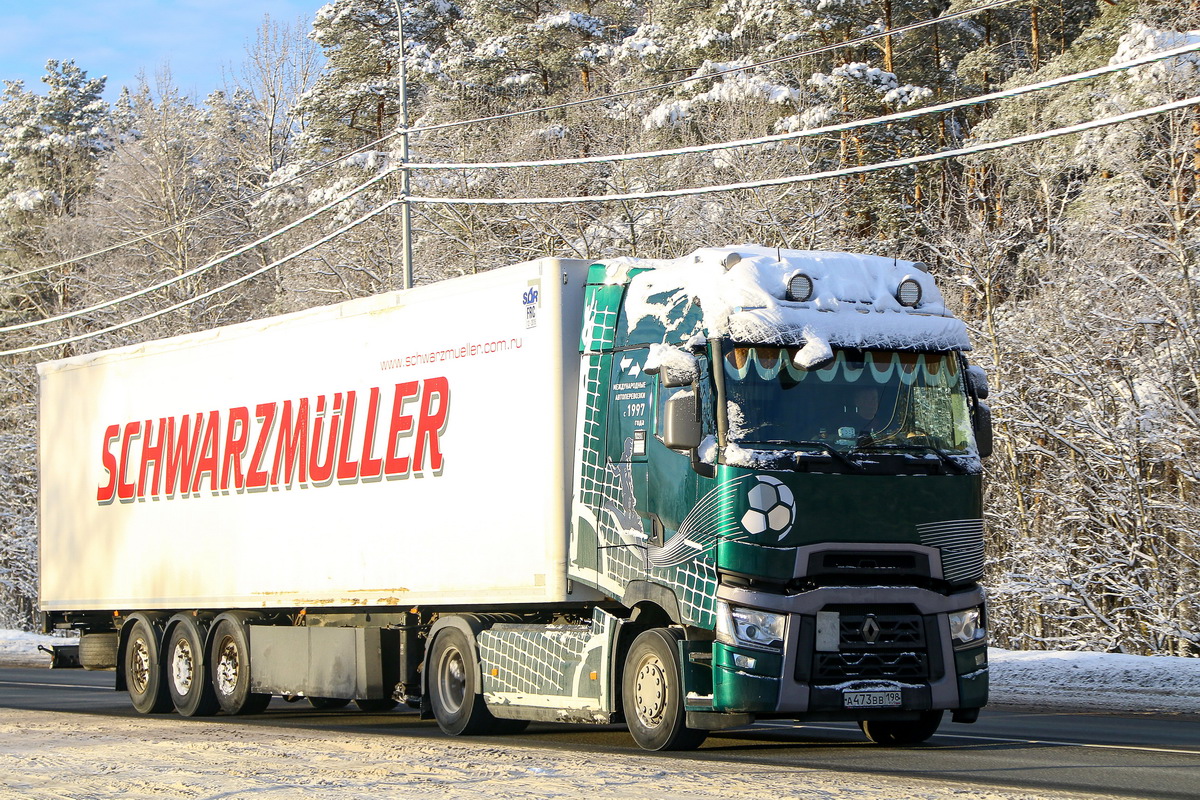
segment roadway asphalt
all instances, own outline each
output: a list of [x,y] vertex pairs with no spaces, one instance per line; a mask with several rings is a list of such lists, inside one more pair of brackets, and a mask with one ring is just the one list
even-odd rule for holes
[[[687,758],[761,765],[772,769],[807,768],[947,781],[962,786],[1016,787],[1031,790],[1075,791],[1121,798],[1200,798],[1200,716],[1152,714],[1136,715],[1041,713],[1035,711],[986,709],[975,725],[944,723],[938,734],[922,746],[888,749],[867,742],[855,726],[832,723],[799,724],[772,722],[712,735],[698,752],[667,755],[663,758]],[[125,694],[112,691],[113,673],[0,667],[0,707],[123,717],[135,715]],[[287,703],[277,697],[263,716],[220,719],[224,722],[250,726],[276,726],[432,738],[442,737],[434,722],[419,720],[414,713],[401,711],[369,715],[354,709],[315,711],[305,702]],[[635,746],[621,726],[534,725],[524,734],[503,738],[505,742],[525,746],[622,754]]]

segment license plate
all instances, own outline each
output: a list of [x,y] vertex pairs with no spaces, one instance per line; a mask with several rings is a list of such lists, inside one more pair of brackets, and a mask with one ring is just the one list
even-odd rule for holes
[[897,708],[902,706],[902,692],[898,690],[889,690],[887,691],[844,691],[843,696],[844,708]]

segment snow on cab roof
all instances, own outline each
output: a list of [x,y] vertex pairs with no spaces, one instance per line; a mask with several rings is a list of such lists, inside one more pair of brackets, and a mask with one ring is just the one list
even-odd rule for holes
[[[935,351],[970,349],[965,324],[948,312],[942,295],[922,263],[877,256],[818,251],[779,250],[755,245],[704,248],[682,258],[666,260],[618,259],[607,263],[610,280],[629,283],[626,301],[628,327],[632,330],[649,317],[661,323],[668,341],[684,340],[695,332],[679,326],[695,315],[680,313],[681,307],[700,306],[705,336],[727,338],[737,342],[805,347],[814,362],[819,362],[830,346]],[[802,303],[786,299],[789,281],[800,272],[812,279],[812,295]],[[922,295],[916,307],[904,307],[896,298],[897,287],[903,280],[917,281]],[[629,277],[630,270],[648,269]]]

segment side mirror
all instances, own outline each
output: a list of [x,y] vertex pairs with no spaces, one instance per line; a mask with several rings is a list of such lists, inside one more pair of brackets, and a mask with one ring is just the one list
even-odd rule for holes
[[974,432],[978,453],[981,458],[988,458],[993,453],[993,434],[992,417],[990,408],[987,404],[980,402],[977,406],[973,422]]
[[694,355],[684,349],[664,344],[652,344],[643,370],[647,374],[659,374],[661,385],[665,388],[678,388],[691,385],[696,379],[698,372],[698,364]]
[[970,390],[978,399],[983,400],[988,398],[990,391],[989,385],[985,371],[980,367],[976,365],[972,365],[967,368],[966,375],[967,383]]
[[676,450],[690,450],[699,446],[702,439],[702,432],[698,409],[696,393],[688,388],[672,394],[667,400],[663,416],[664,428],[662,432],[663,442],[668,448]]

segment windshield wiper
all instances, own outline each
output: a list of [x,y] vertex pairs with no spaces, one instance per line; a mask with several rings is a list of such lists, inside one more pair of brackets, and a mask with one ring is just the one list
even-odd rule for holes
[[862,466],[842,452],[825,442],[808,440],[796,441],[771,440],[766,443],[778,445],[797,447],[812,447],[820,449],[853,471],[862,471]]
[[855,449],[880,449],[885,450],[920,451],[935,454],[947,467],[952,468],[956,474],[967,474],[967,469],[952,459],[950,455],[936,446],[928,444],[906,443],[872,443]]

